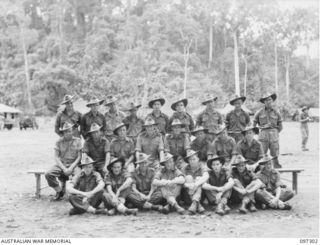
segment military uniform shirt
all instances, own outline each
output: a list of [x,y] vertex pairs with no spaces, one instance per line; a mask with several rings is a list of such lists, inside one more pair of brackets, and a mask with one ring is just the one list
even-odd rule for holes
[[97,163],[105,162],[105,157],[107,152],[110,152],[110,142],[106,139],[102,137],[99,141],[95,143],[91,137],[89,139],[85,141],[83,149],[84,154],[85,153],[91,158],[95,161],[99,162]]
[[217,129],[218,125],[223,123],[223,119],[222,116],[218,111],[214,110],[208,110],[207,108],[197,116],[197,124],[198,126],[202,126],[206,129],[209,129],[214,131]]
[[155,174],[155,170],[152,168],[148,167],[146,173],[146,175],[142,175],[139,169],[140,168],[136,168],[134,172],[132,174],[133,184],[135,184],[138,191],[146,195],[149,194],[149,193],[151,189],[151,185],[153,181]]
[[254,123],[256,123],[261,127],[263,127],[269,123],[271,124],[271,127],[269,128],[278,128],[279,124],[283,121],[279,112],[273,108],[267,109],[265,107],[256,112],[256,113],[254,117]]
[[73,184],[74,188],[80,191],[87,192],[94,190],[99,183],[103,182],[103,180],[101,176],[98,172],[93,171],[89,176],[86,176],[84,172],[82,170],[80,173],[76,175],[72,178],[71,183]]
[[253,162],[257,162],[259,160],[263,157],[263,149],[261,143],[255,139],[252,140],[252,143],[250,147],[246,139],[245,138],[240,141],[239,141],[237,145],[237,149],[238,153],[242,155],[245,159],[250,160]]
[[244,170],[241,174],[235,166],[232,170],[231,176],[233,179],[237,179],[243,186],[243,187],[247,187],[253,180],[257,179],[257,176],[253,173],[247,169]]
[[200,141],[199,139],[195,138],[191,143],[191,149],[195,151],[199,151],[198,154],[199,159],[202,161],[207,161],[207,157],[210,144],[211,144],[209,139],[206,137],[204,140]]
[[209,176],[208,183],[213,186],[220,187],[224,186],[228,181],[231,177],[229,171],[223,169],[222,168],[220,172],[217,176],[213,170],[210,170],[209,172]]
[[223,141],[217,138],[213,142],[210,146],[209,148],[208,155],[217,155],[221,157],[223,157],[227,160],[232,158],[232,156],[237,154],[236,144],[234,139],[228,136],[227,135],[227,139]]
[[106,121],[104,115],[99,112],[94,116],[92,112],[90,110],[88,113],[84,114],[81,120],[81,132],[82,136],[86,139],[88,137],[88,133],[90,130],[91,125],[94,123],[98,124],[101,128],[100,131],[104,133],[105,133],[106,125]]
[[112,190],[115,194],[116,192],[130,176],[130,175],[127,171],[123,170],[122,170],[120,174],[116,176],[111,172],[107,173],[105,177],[105,183],[106,187],[111,184]]
[[137,137],[140,132],[142,132],[144,123],[144,120],[138,117],[134,117],[130,115],[124,118],[123,123],[128,124],[129,126],[127,132],[127,136],[132,137]]
[[275,191],[277,187],[280,187],[281,185],[280,174],[277,170],[273,169],[269,173],[263,169],[257,175],[257,176],[262,182],[265,186],[266,189],[270,191]]
[[74,129],[73,130],[73,136],[78,137],[80,137],[80,133],[78,129],[81,123],[81,113],[76,111],[72,111],[74,112],[70,115],[67,114],[66,109],[62,111],[57,113],[55,124],[55,131],[58,135],[63,136],[63,132],[60,131],[60,127],[61,129],[66,121],[67,122],[75,125]]
[[184,157],[186,156],[186,152],[189,148],[190,150],[190,142],[188,137],[183,134],[178,135],[174,135],[170,134],[172,135],[167,135],[165,141],[165,145],[166,151],[175,156],[180,156]]
[[200,165],[198,169],[194,172],[192,170],[189,164],[182,170],[184,171],[182,171],[185,176],[188,176],[189,175],[193,177],[194,180],[197,177],[201,177],[205,174],[204,173],[208,172],[206,168],[204,166]]
[[161,133],[164,135],[168,132],[169,128],[169,117],[165,114],[161,112],[160,111],[160,116],[156,117],[153,112],[146,116],[146,118],[151,118],[156,122],[160,132]]
[[122,122],[126,115],[123,112],[119,111],[115,112],[117,113],[113,113],[107,112],[105,113],[106,127],[106,135],[113,135],[113,131],[116,127],[118,124],[122,123]]
[[136,144],[136,151],[137,151],[150,155],[150,160],[159,159],[159,153],[164,150],[164,145],[162,137],[163,136],[159,133],[157,133],[151,136],[149,136],[148,137],[147,132],[144,131],[138,136]]
[[180,113],[178,112],[174,112],[169,121],[170,129],[171,131],[171,125],[174,119],[179,119],[181,122],[182,123],[186,125],[185,127],[188,132],[192,131],[194,129],[194,125],[195,126],[192,118],[188,113],[184,112]]
[[177,169],[171,170],[167,170],[167,169],[163,167],[164,168],[159,169],[155,175],[154,179],[158,179],[159,180],[163,179],[168,180],[172,180],[176,178],[177,177],[184,176],[182,172],[181,171]]
[[134,154],[135,150],[133,140],[127,137],[123,139],[120,139],[118,136],[111,141],[110,148],[110,155],[119,158],[123,158],[127,160],[131,157],[130,156]]
[[239,114],[237,114],[236,110],[233,110],[226,115],[226,119],[225,123],[228,131],[235,132],[240,132],[245,129],[245,128],[250,122],[250,118],[248,114],[244,110],[240,109]]
[[77,159],[78,155],[82,148],[81,139],[76,137],[72,137],[72,139],[67,141],[62,136],[56,143],[54,148],[57,152],[58,150],[59,157],[61,161],[64,165],[68,167],[69,166]]

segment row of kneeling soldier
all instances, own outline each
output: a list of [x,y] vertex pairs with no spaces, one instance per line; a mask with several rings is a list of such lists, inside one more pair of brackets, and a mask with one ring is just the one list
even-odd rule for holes
[[[279,133],[282,129],[282,118],[273,105],[277,95],[269,93],[259,100],[265,105],[256,114],[252,124],[247,113],[240,108],[246,97],[236,96],[229,103],[235,107],[224,119],[214,108],[214,103],[218,98],[208,96],[202,103],[207,108],[198,115],[195,125],[192,118],[186,111],[188,99],[179,99],[170,106],[175,111],[170,118],[160,111],[165,102],[164,98],[155,97],[147,104],[154,110],[143,120],[137,116],[137,111],[141,105],[131,103],[128,109],[129,115],[125,116],[116,106],[117,99],[110,95],[104,103],[110,110],[104,115],[99,112],[99,107],[105,101],[94,98],[88,102],[89,112],[83,115],[73,109],[72,96],[67,95],[62,103],[66,108],[57,115],[55,130],[60,137],[55,146],[55,164],[45,175],[49,185],[57,192],[53,200],[61,200],[66,192],[73,207],[69,214],[75,214],[87,212],[107,214],[111,215],[115,213],[136,214],[139,209],[150,209],[168,213],[174,210],[181,214],[186,212],[185,207],[191,214],[205,212],[204,206],[211,207],[216,205],[216,213],[223,215],[231,209],[227,205],[240,203],[239,212],[256,211],[256,204],[262,208],[291,209],[290,205],[285,202],[293,197],[293,192],[281,183],[279,172],[275,169],[281,167],[278,160],[279,150]],[[259,133],[258,141],[254,136]],[[82,145],[81,135],[85,141]],[[195,138],[191,141],[192,134]]]

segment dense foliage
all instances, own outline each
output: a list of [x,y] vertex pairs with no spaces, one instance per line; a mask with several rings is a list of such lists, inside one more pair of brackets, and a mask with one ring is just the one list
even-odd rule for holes
[[[153,94],[162,94],[171,99],[183,95],[185,80],[187,97],[193,101],[194,108],[199,105],[199,100],[207,93],[213,93],[218,95],[222,107],[229,96],[235,93],[235,61],[239,70],[240,92],[247,95],[247,106],[253,110],[260,104],[256,102],[265,90],[278,90],[280,104],[290,109],[307,103],[310,106],[318,106],[318,59],[312,59],[308,56],[296,56],[294,52],[297,48],[303,46],[309,48],[311,43],[318,40],[318,9],[309,7],[289,10],[281,10],[275,1],[263,1],[241,0],[236,1],[204,0],[134,0],[2,0],[0,10],[0,103],[15,105],[26,110],[32,108],[39,114],[54,112],[65,93],[76,94],[85,99],[92,95],[103,97],[112,93],[121,97],[126,95],[131,99],[140,97],[144,103]],[[274,85],[277,79],[278,88]]]

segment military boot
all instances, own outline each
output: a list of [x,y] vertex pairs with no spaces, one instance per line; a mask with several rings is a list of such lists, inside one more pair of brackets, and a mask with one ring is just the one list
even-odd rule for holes
[[195,201],[194,200],[188,210],[190,213],[191,214],[195,214],[197,210],[198,203]]
[[222,216],[226,213],[225,212],[223,208],[223,202],[222,204],[221,202],[217,205],[216,210],[215,212],[220,215]]

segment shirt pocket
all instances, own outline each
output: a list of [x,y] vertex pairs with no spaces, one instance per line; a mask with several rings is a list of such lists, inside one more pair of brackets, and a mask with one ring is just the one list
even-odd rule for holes
[[259,124],[262,126],[268,123],[268,120],[266,115],[263,114],[259,116]]
[[270,122],[273,124],[271,125],[277,126],[278,118],[278,116],[273,113],[270,115]]

